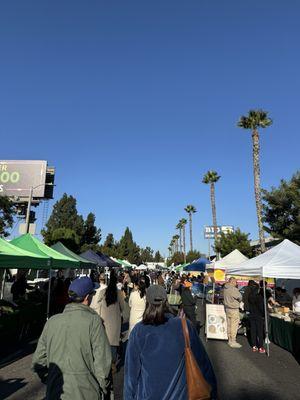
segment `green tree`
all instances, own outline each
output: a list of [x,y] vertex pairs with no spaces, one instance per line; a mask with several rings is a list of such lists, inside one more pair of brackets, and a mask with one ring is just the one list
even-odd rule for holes
[[267,225],[263,228],[274,237],[285,239],[286,238],[300,245],[300,171],[297,171],[291,179],[290,181],[281,180],[281,182],[278,188],[271,187],[271,191],[263,190],[263,199],[264,203],[263,210],[264,216],[263,220]]
[[176,266],[184,263],[184,258],[183,253],[182,253],[177,252],[173,254],[172,257],[167,260],[167,265],[169,266],[173,264]]
[[186,262],[189,263],[193,262],[195,260],[199,259],[202,255],[201,253],[195,250],[191,251],[189,251],[186,257]]
[[265,129],[272,124],[272,120],[268,116],[268,112],[258,109],[260,110],[250,110],[247,116],[241,116],[238,122],[238,127],[248,130],[251,130],[252,134],[252,150],[253,162],[254,184],[255,199],[257,216],[259,236],[261,252],[265,252],[265,246],[263,226],[262,215],[261,187],[260,184],[260,157],[259,128]]
[[163,262],[164,260],[164,259],[161,255],[159,251],[158,250],[155,254],[154,258],[154,262]]
[[95,251],[99,250],[99,243],[101,239],[101,229],[97,228],[95,225],[95,216],[93,213],[89,213],[84,223],[84,231],[81,242],[81,251],[83,252],[89,249],[91,249]]
[[221,233],[215,242],[214,249],[216,252],[221,254],[221,258],[225,256],[234,250],[237,249],[247,257],[253,257],[253,251],[250,245],[249,234],[241,232],[242,231],[238,228],[234,231],[226,234],[222,232]]
[[216,211],[215,190],[215,184],[220,178],[220,177],[216,171],[211,170],[206,173],[203,178],[202,182],[205,184],[209,184],[210,186],[210,193],[212,212],[213,223],[214,231],[214,236],[216,241],[217,237],[217,218]]
[[16,214],[16,210],[14,205],[11,200],[7,197],[0,197],[0,236],[3,237],[7,237],[9,234],[9,229],[12,228],[15,214]]
[[46,225],[46,229],[42,230],[42,234],[47,245],[51,245],[55,243],[59,240],[74,251],[79,253],[80,249],[80,245],[84,234],[84,221],[81,215],[78,214],[76,204],[76,200],[73,196],[69,196],[65,193],[60,200],[57,201],[53,208],[52,213]]
[[153,250],[149,247],[144,248],[146,249],[141,249],[140,251],[140,255],[141,261],[142,263],[151,262],[154,260],[153,254]]
[[118,242],[116,242],[112,233],[109,233],[106,237],[106,238],[103,245],[101,247],[101,252],[108,256],[117,258],[119,257],[118,250]]
[[193,251],[193,242],[192,225],[192,214],[196,213],[197,210],[196,209],[193,205],[188,205],[185,207],[185,211],[188,213],[189,217],[189,221],[190,239],[190,251]]
[[137,245],[133,240],[133,236],[132,233],[128,227],[127,227],[124,233],[124,234],[120,240],[118,248],[118,253],[120,258],[128,260],[131,263],[139,265],[141,262],[140,252],[140,248]]

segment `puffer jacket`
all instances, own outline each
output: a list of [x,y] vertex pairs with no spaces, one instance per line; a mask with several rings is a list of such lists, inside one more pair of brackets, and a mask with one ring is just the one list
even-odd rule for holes
[[240,303],[242,300],[242,296],[238,289],[230,283],[226,283],[224,287],[224,300],[225,308],[232,309],[239,309]]
[[66,306],[64,312],[51,317],[47,322],[44,328],[33,357],[32,368],[47,385],[46,400],[98,400],[102,399],[106,388],[106,380],[109,374],[111,366],[111,349],[101,320],[97,313],[87,305],[71,303]]

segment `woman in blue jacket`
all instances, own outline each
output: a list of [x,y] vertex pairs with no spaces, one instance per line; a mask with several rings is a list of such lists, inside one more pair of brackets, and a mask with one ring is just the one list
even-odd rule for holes
[[[167,302],[167,294],[164,288],[158,285],[153,285],[148,288],[146,295],[146,308],[142,322],[138,323],[131,332],[126,353],[125,367],[124,400],[188,400],[187,390],[184,351],[185,345],[181,322],[180,318],[174,316]],[[204,377],[212,388],[211,399],[217,399],[217,387],[214,372],[209,359],[196,331],[191,323],[187,320],[190,336],[191,348]]]

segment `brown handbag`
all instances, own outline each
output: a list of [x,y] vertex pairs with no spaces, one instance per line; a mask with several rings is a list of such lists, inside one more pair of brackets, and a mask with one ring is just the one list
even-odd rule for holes
[[184,316],[181,320],[182,326],[185,342],[185,362],[186,376],[188,392],[188,400],[211,400],[211,388],[210,386],[203,376],[203,375],[193,354],[190,344],[190,340],[188,328],[187,323]]

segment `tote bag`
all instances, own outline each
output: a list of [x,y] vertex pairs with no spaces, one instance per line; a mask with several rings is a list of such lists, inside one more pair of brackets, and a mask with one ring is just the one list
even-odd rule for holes
[[182,326],[185,342],[185,360],[186,376],[188,392],[188,400],[211,400],[211,388],[210,386],[203,376],[203,375],[193,354],[190,344],[190,340],[188,328],[187,323],[184,316],[181,320]]

